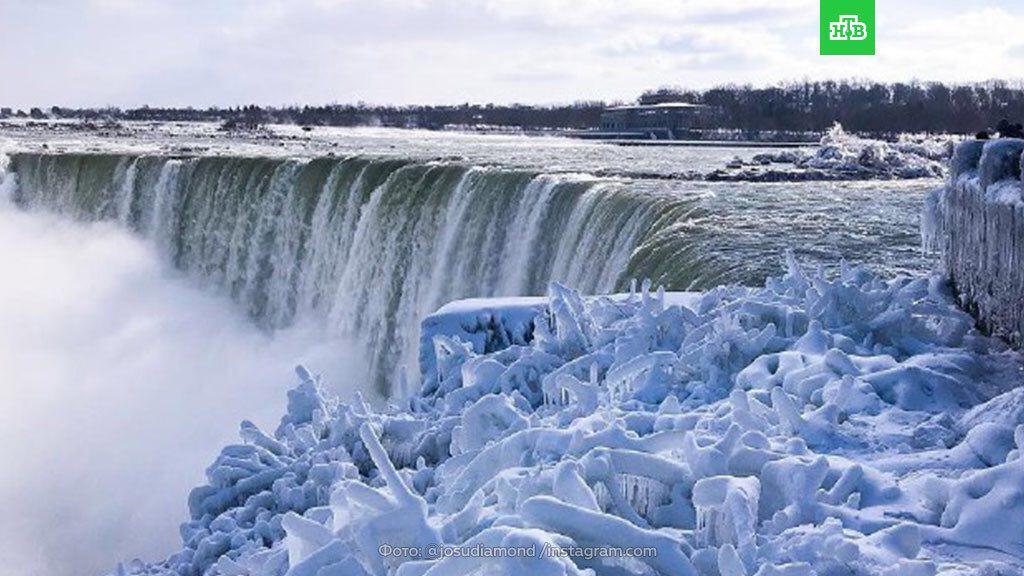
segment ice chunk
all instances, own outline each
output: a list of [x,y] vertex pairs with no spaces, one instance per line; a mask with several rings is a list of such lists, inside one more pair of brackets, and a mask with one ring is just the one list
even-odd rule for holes
[[1021,155],[1024,150],[1024,140],[1013,138],[1001,138],[988,141],[984,146],[979,162],[978,173],[979,183],[983,190],[1002,180],[1019,180],[1021,175]]
[[537,496],[524,502],[521,509],[522,517],[530,524],[568,536],[580,545],[602,545],[617,548],[653,548],[655,553],[639,559],[662,575],[697,576],[692,564],[684,551],[685,543],[662,533],[639,528],[622,519],[561,502],[551,497]]
[[982,155],[986,141],[982,140],[967,140],[960,143],[956,146],[951,160],[950,175],[952,181],[955,182],[963,175],[969,176],[976,174]]
[[463,412],[461,424],[455,427],[452,432],[453,439],[452,450],[453,455],[463,452],[479,450],[491,442],[528,427],[528,420],[513,404],[508,396],[492,394],[484,397],[473,404]]
[[693,488],[693,501],[697,514],[697,525],[696,538],[699,545],[718,547],[729,545],[741,549],[749,548],[754,545],[755,529],[757,523],[760,491],[760,481],[755,477],[740,478],[729,476],[715,476],[697,481]]

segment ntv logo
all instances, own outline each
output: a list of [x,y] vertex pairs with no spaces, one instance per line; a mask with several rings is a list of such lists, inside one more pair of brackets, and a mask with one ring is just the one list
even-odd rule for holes
[[820,0],[820,55],[875,55],[875,39],[877,31],[875,27],[875,0]]
[[829,22],[829,39],[833,41],[860,41],[867,38],[867,24],[860,22],[859,17],[855,15],[841,15],[839,21]]

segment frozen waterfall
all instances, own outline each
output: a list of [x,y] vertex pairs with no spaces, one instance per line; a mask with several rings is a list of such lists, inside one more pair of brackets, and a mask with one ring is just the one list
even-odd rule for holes
[[621,181],[576,174],[549,174],[447,163],[361,157],[301,159],[246,157],[180,157],[121,154],[14,154],[10,155],[10,170],[18,176],[14,200],[24,208],[56,211],[80,220],[116,220],[152,241],[169,262],[203,286],[228,293],[263,328],[284,328],[301,316],[319,317],[340,334],[355,335],[368,351],[371,375],[378,384],[396,380],[399,370],[415,373],[419,320],[449,300],[461,297],[543,293],[551,280],[565,282],[593,294],[623,286],[631,276],[647,276],[681,289],[698,280],[697,272],[681,265],[693,278],[664,278],[667,263],[692,251],[674,228],[694,210],[693,202],[679,196],[637,192]]

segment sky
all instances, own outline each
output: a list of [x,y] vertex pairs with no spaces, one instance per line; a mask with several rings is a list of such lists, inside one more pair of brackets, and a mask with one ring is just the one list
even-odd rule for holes
[[0,106],[229,106],[253,103],[265,105],[367,102],[377,104],[510,103],[560,103],[589,99],[630,101],[645,89],[667,86],[702,88],[728,83],[771,84],[786,80],[856,78],[890,81],[933,80],[960,82],[1019,78],[1024,64],[1024,37],[1012,31],[1024,30],[1024,1],[1008,0],[958,2],[947,0],[877,0],[877,56],[831,57],[818,56],[818,0],[2,0],[0,4]]

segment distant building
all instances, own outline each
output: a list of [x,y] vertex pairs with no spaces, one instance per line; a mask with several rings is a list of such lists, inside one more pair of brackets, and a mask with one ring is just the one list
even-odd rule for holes
[[708,106],[682,102],[660,102],[656,103],[613,107],[602,112],[600,132],[606,137],[621,138],[668,139],[685,139],[693,136],[696,129],[702,128],[711,110]]
[[643,105],[650,105],[666,103],[676,103],[689,101],[684,94],[677,91],[669,90],[658,90],[660,91],[648,92],[641,95],[638,100],[638,104]]

